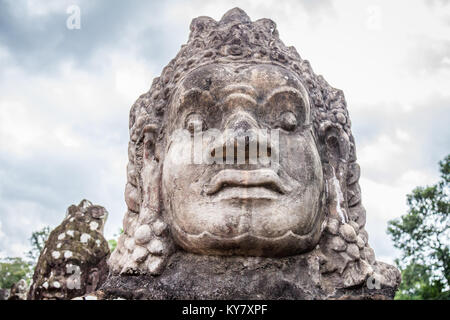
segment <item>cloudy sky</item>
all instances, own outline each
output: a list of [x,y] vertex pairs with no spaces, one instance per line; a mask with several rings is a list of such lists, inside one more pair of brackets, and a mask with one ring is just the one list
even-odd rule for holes
[[[32,232],[47,225],[54,227],[62,221],[67,207],[85,198],[106,207],[110,214],[105,233],[109,239],[119,230],[126,209],[123,194],[126,178],[129,109],[137,97],[149,88],[152,80],[174,56],[188,37],[189,25],[192,18],[205,15],[218,19],[230,8],[240,6],[254,20],[265,17],[275,20],[283,43],[295,46],[302,57],[309,60],[316,73],[323,75],[331,85],[344,90],[352,122],[362,174],[361,183],[363,202],[368,212],[367,228],[378,259],[391,262],[398,254],[386,234],[387,221],[406,212],[406,196],[415,186],[434,183],[439,177],[437,164],[450,150],[450,0],[351,1],[347,0],[257,1],[163,1],[49,0],[0,0],[0,256],[22,256],[29,248],[29,238]],[[80,29],[67,29],[68,8],[76,4],[80,10]]]

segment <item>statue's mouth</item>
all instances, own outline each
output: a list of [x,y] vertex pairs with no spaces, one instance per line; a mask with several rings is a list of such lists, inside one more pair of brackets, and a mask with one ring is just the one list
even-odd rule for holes
[[206,194],[212,196],[226,190],[235,198],[272,198],[277,195],[282,195],[290,192],[291,188],[285,184],[277,174],[272,169],[243,170],[225,169],[216,174],[211,180],[209,185],[205,185],[204,190]]

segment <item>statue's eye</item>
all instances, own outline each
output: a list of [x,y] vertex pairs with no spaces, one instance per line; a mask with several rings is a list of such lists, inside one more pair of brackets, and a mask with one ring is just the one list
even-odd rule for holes
[[187,116],[185,124],[186,129],[192,134],[194,134],[194,132],[200,132],[206,129],[205,124],[201,116],[198,114],[193,113]]
[[280,117],[280,125],[282,129],[289,131],[291,131],[295,129],[297,125],[297,118],[295,114],[293,112],[287,111],[288,112],[284,112]]

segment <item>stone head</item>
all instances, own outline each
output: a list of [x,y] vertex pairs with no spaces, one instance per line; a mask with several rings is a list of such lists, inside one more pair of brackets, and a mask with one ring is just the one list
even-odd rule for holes
[[[130,137],[125,198],[128,209],[124,219],[124,232],[109,262],[114,274],[160,274],[173,251],[181,250],[206,255],[282,257],[301,254],[317,250],[325,274],[343,273],[352,264],[364,278],[373,271],[370,266],[374,261],[373,250],[368,246],[365,226],[365,211],[361,203],[358,166],[350,121],[343,92],[330,86],[322,77],[315,74],[307,60],[303,60],[294,48],[285,46],[279,38],[275,23],[267,18],[252,22],[242,10],[236,8],[227,12],[220,21],[207,17],[195,18],[190,25],[191,32],[187,43],[154,81],[149,91],[139,97],[131,108],[129,121]],[[352,279],[346,283],[355,284],[358,280]]]
[[28,296],[30,300],[51,299],[70,299],[94,291],[106,278],[108,271],[106,261],[109,256],[109,246],[103,236],[103,230],[108,214],[105,208],[97,205],[93,205],[90,201],[82,200],[79,205],[71,205],[67,210],[66,216],[63,222],[51,232],[41,253],[36,266],[31,287]]

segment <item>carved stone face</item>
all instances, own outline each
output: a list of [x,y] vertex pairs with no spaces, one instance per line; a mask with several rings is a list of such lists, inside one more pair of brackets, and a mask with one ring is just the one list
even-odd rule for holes
[[73,205],[68,208],[66,217],[61,224],[51,232],[37,263],[33,277],[33,283],[28,295],[30,300],[53,299],[70,299],[94,291],[105,279],[108,273],[106,262],[110,252],[107,241],[103,238],[103,230],[108,214],[104,207],[93,205],[89,200],[82,200],[78,206]]
[[[224,65],[216,64],[198,68],[186,76],[172,98],[168,118],[167,136],[162,177],[162,195],[175,241],[187,251],[205,254],[279,256],[296,254],[314,248],[320,236],[323,213],[324,182],[321,163],[311,125],[309,100],[307,92],[295,74],[281,67],[266,64],[252,65]],[[201,142],[192,147],[200,136]]]

